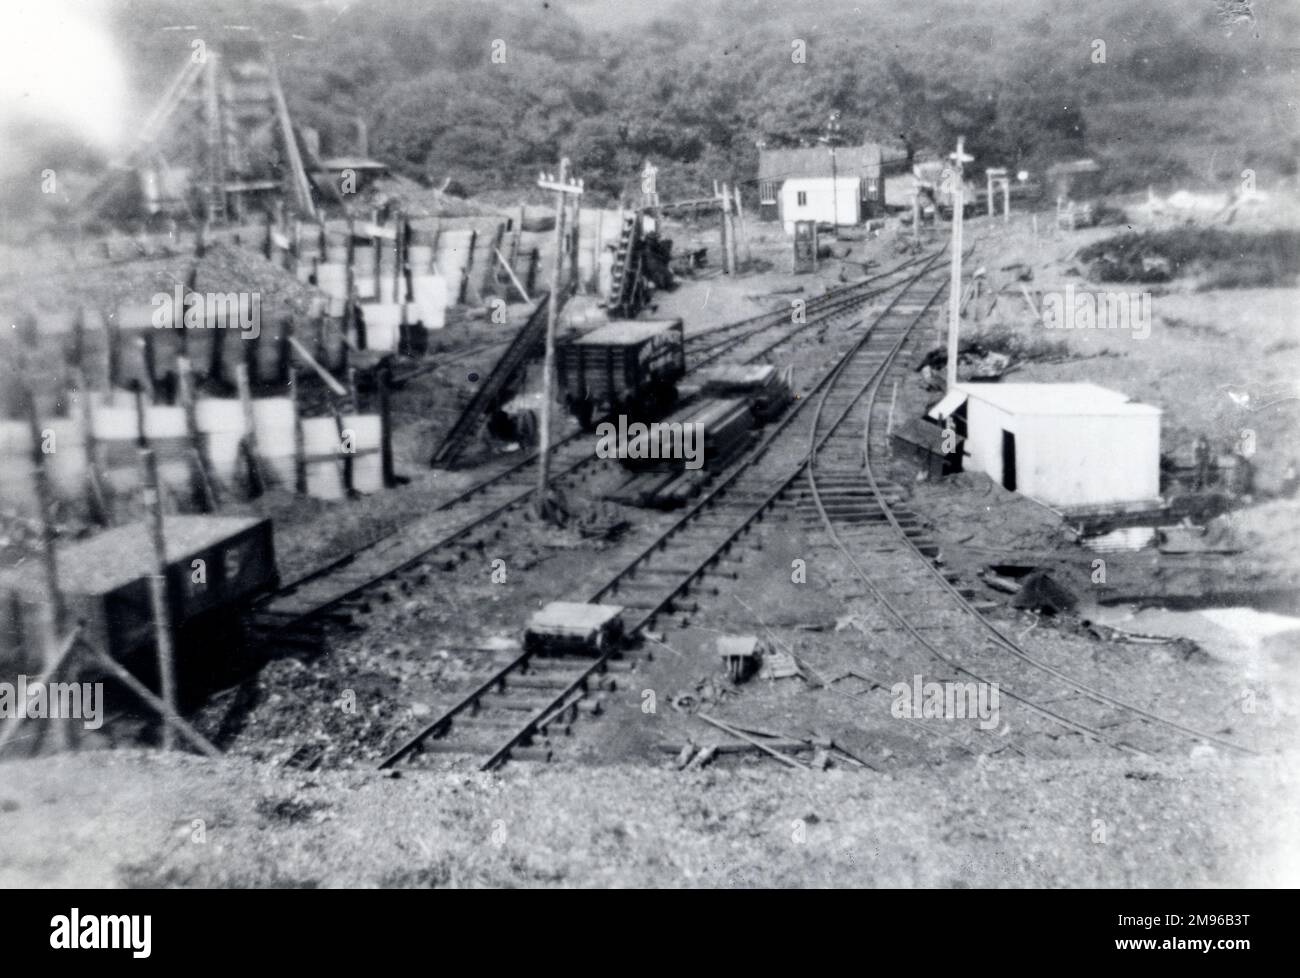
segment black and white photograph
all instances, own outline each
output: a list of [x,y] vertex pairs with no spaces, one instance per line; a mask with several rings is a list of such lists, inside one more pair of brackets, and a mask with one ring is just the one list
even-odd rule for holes
[[[1288,0],[6,0],[0,11],[0,889],[71,891],[25,938],[44,948],[150,956],[150,916],[127,919],[101,891],[351,890],[469,889],[1114,891],[1097,922],[1075,925],[1115,959],[1153,949],[1236,956],[1252,948],[1248,916],[1229,891],[1296,888],[1300,875],[1300,7]],[[1219,891],[1203,917],[1182,900],[1117,898],[1128,890]]]

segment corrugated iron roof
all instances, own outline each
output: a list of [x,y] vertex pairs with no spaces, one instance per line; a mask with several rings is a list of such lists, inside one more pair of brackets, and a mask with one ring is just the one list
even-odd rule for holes
[[879,177],[883,168],[891,164],[906,165],[906,152],[900,148],[886,147],[876,143],[865,143],[858,146],[841,146],[836,149],[834,169],[829,149],[825,146],[802,148],[760,149],[758,179],[762,181],[779,181],[793,177],[831,177],[833,172],[843,176]]
[[959,383],[957,390],[972,398],[984,401],[1012,414],[1027,415],[1074,415],[1087,416],[1116,415],[1161,415],[1161,410],[1153,406],[1132,401],[1128,395],[1089,383]]

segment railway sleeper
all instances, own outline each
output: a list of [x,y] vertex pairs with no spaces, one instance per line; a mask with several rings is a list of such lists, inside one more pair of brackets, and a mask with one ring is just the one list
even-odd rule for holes
[[[533,689],[565,689],[569,687],[572,681],[561,675],[549,676],[520,675],[507,677],[506,684],[507,688]],[[605,677],[593,676],[585,681],[588,688],[593,690],[610,688],[613,684],[613,680]]]
[[[492,714],[479,716],[463,725],[460,731],[461,735],[477,731],[494,738],[498,747],[501,741],[519,732],[522,728],[524,720],[515,713],[503,715]],[[525,739],[531,740],[537,733],[531,730]],[[454,734],[444,739],[452,740],[458,735]]]
[[421,744],[421,752],[430,753],[488,756],[496,752],[500,746],[500,740],[458,738],[454,740],[446,738],[428,739]]
[[495,699],[484,704],[489,710],[498,711],[537,713],[551,704],[553,698],[516,697],[507,693],[500,695]]
[[507,684],[518,677],[539,673],[548,673],[553,674],[562,673],[570,676],[582,662],[589,663],[591,660],[569,655],[548,655],[541,651],[530,656],[525,667],[525,671],[507,674],[504,680]]

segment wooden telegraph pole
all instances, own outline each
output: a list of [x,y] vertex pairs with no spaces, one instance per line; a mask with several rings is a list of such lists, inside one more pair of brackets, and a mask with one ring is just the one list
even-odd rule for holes
[[554,191],[556,215],[555,240],[555,256],[552,271],[548,307],[539,443],[539,476],[536,509],[539,518],[546,519],[548,514],[546,496],[550,471],[551,415],[555,366],[555,340],[558,312],[558,294],[562,280],[561,271],[564,249],[564,222],[567,196],[580,197],[583,192],[582,182],[573,180],[569,175],[569,161],[567,157],[561,160],[559,174],[539,174],[538,187]]
[[[54,675],[64,654],[60,652],[58,635],[64,619],[64,604],[59,581],[59,571],[56,552],[56,533],[53,521],[54,491],[44,451],[44,433],[41,426],[36,396],[30,384],[29,362],[25,351],[20,349],[17,359],[18,373],[18,388],[21,395],[30,439],[34,490],[41,550],[41,573],[44,592],[37,621],[41,646],[42,670]],[[75,727],[61,720],[50,725],[53,747],[57,750],[68,747],[75,736]],[[37,330],[35,320],[26,320],[20,343],[29,343],[35,349]]]
[[838,176],[836,150],[840,143],[841,129],[839,121],[839,113],[837,109],[830,114],[824,134],[818,140],[827,145],[829,150],[831,163],[832,177],[833,224],[836,239],[840,226],[838,204]]
[[963,213],[964,203],[964,182],[963,171],[964,163],[974,159],[964,152],[964,138],[959,136],[956,151],[948,157],[954,161],[954,168],[952,172],[952,239],[951,276],[949,306],[949,326],[947,342],[947,390],[952,391],[957,383],[958,340],[960,309]]
[[142,479],[142,497],[153,554],[153,572],[149,576],[149,593],[154,625],[163,721],[161,732],[163,749],[170,750],[174,747],[173,720],[178,716],[176,706],[175,653],[167,575],[167,556],[159,474],[157,460],[145,434],[145,407],[141,390],[137,387],[135,395],[138,424],[138,449]]

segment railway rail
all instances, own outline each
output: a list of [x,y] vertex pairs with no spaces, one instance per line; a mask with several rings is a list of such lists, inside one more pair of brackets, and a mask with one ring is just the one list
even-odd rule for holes
[[[624,620],[626,634],[633,637],[665,613],[696,610],[686,602],[691,591],[767,513],[798,478],[808,459],[806,440],[817,433],[809,398],[845,371],[875,373],[884,363],[884,352],[922,320],[945,287],[935,273],[939,251],[912,265],[901,288],[814,386],[765,432],[761,440],[712,485],[696,503],[582,601],[620,605],[633,616]],[[599,710],[599,692],[612,681],[611,672],[625,667],[614,648],[595,656],[550,656],[521,651],[385,757],[380,766],[386,769],[423,749],[475,757],[483,770],[491,770],[512,758],[547,759],[552,754],[549,739],[556,727],[565,732],[583,708]],[[865,300],[860,291],[853,301],[829,302],[813,311],[817,324],[854,315]],[[830,438],[835,426],[819,437]]]
[[[499,535],[536,491],[533,476],[536,452],[528,452],[431,508],[428,516],[396,533],[386,535],[288,582],[254,608],[251,631],[254,640],[264,645],[309,643],[315,640],[312,630],[321,620],[350,621],[353,612],[368,607],[367,592],[389,581],[403,588],[421,583],[431,571],[428,563],[448,548],[467,548]],[[918,259],[910,259],[889,270],[807,301],[803,323],[792,323],[789,310],[779,310],[712,331],[714,343],[701,350],[689,369],[697,369],[731,352],[745,363],[760,362],[807,330],[867,299],[900,287],[899,274],[908,275]],[[590,476],[596,457],[593,439],[581,429],[559,439],[552,447],[553,485],[560,487]],[[726,331],[730,339],[716,338]]]
[[[938,562],[939,548],[904,502],[904,492],[875,471],[886,449],[880,388],[946,286],[934,278],[935,255],[928,258],[849,349],[837,359],[802,401],[767,431],[762,440],[679,519],[584,599],[618,605],[633,614],[624,624],[632,637],[666,614],[699,610],[690,593],[773,507],[790,499],[801,476],[806,476],[805,505],[810,502],[828,536],[894,623],[895,639],[906,639],[941,680],[959,676],[978,683],[997,683],[1000,693],[1025,714],[1017,732],[931,724],[912,718],[921,735],[944,739],[972,756],[1010,750],[1028,758],[1041,752],[1026,745],[1028,735],[1055,731],[1130,753],[1153,754],[1159,745],[1141,742],[1131,728],[1136,724],[1249,754],[1249,749],[1223,737],[1159,715],[1073,677],[1034,656],[975,607],[970,592]],[[612,648],[597,656],[548,656],[519,652],[385,758],[383,768],[428,749],[473,757],[485,771],[513,759],[551,759],[553,735],[567,732],[582,711],[600,713],[600,699],[627,665]],[[863,695],[887,688],[874,663],[836,678],[860,681]],[[865,572],[859,553],[888,570],[873,577]],[[821,321],[853,310],[847,303],[819,313]],[[1100,709],[1080,714],[1081,702]],[[1007,683],[1011,662],[1020,671]]]
[[[827,535],[887,615],[893,631],[880,644],[882,648],[912,647],[926,664],[948,676],[997,685],[1001,694],[1033,716],[1040,729],[1044,723],[1118,750],[1146,755],[1168,746],[1139,733],[1159,730],[1178,739],[1207,743],[1245,754],[1253,751],[1225,737],[1161,715],[1090,684],[1045,661],[1005,633],[981,611],[935,559],[939,550],[921,529],[896,490],[879,472],[889,453],[885,428],[888,406],[879,396],[889,374],[900,367],[900,355],[913,337],[902,334],[881,369],[864,381],[841,375],[823,390],[815,412],[818,422],[827,411],[843,416],[859,403],[853,424],[836,424],[830,439],[810,439],[806,497]],[[875,678],[859,675],[863,695],[889,688]],[[944,627],[923,634],[917,623],[937,621]],[[873,573],[866,571],[860,554],[868,554]]]

